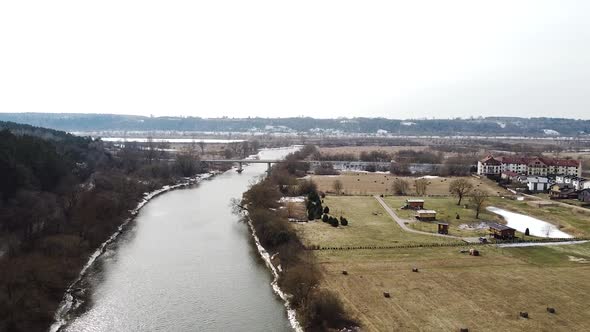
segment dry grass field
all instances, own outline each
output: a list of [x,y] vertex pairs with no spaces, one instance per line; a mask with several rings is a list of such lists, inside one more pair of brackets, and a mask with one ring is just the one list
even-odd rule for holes
[[361,152],[382,151],[393,154],[401,150],[409,150],[420,151],[429,150],[429,146],[343,146],[341,147],[320,147],[318,151],[322,154],[351,154],[358,158],[359,158]]
[[[312,250],[322,273],[321,286],[334,291],[342,300],[347,310],[361,323],[363,331],[457,331],[461,328],[467,328],[471,331],[586,331],[590,323],[590,284],[586,281],[590,273],[590,243],[580,245],[516,248],[498,248],[494,246],[478,246],[481,256],[475,257],[459,251],[470,246],[360,250]],[[363,196],[327,196],[323,201],[335,216],[344,215],[350,222],[349,226],[335,228],[321,221],[294,225],[305,243],[331,247],[385,245],[413,243],[456,242],[455,240],[405,232],[390,218],[373,197]],[[449,203],[455,200],[448,198],[427,199],[426,207]],[[503,201],[513,209],[518,209],[520,203],[493,197],[495,205]],[[402,198],[389,196],[386,203],[395,206]],[[518,318],[519,311],[529,312],[530,319]],[[558,312],[552,315],[546,311],[547,306],[555,308]],[[390,292],[391,298],[384,298],[383,292]],[[419,273],[412,272],[412,267],[418,267]],[[525,203],[521,209],[528,209]]]
[[[587,281],[590,269],[590,244],[572,246],[515,248],[497,248],[490,246],[480,248],[481,256],[475,257],[460,253],[458,248],[425,248],[339,251],[315,251],[323,276],[322,286],[335,291],[343,301],[347,309],[361,322],[363,331],[457,331],[464,327],[472,331],[587,331],[590,324],[590,285]],[[529,319],[518,318],[519,311],[526,311],[531,315]],[[556,308],[557,314],[551,314],[546,311],[547,306]],[[392,298],[385,298],[382,292],[389,292]],[[411,272],[412,267],[419,267],[419,273]],[[341,274],[345,269],[349,275]]]
[[[319,190],[329,193],[334,192],[334,181],[338,180],[342,181],[344,193],[348,195],[359,195],[390,194],[392,191],[392,184],[395,179],[400,178],[409,182],[410,186],[410,192],[414,191],[413,184],[417,177],[408,177],[396,176],[391,174],[377,173],[353,172],[345,172],[340,175],[335,176],[331,175],[311,175],[310,177],[318,186]],[[439,178],[430,178],[427,190],[427,195],[449,195],[449,182],[459,177],[441,177]],[[511,194],[488,179],[479,179],[472,177],[463,177],[470,181],[475,187],[484,191],[491,195],[508,195]]]

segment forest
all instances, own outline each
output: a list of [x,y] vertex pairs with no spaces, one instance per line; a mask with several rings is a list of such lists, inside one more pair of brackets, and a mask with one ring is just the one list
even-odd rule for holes
[[99,140],[71,135],[63,132],[14,123],[0,122],[0,290],[0,331],[46,331],[52,321],[54,313],[62,298],[66,288],[75,279],[90,253],[109,237],[124,220],[130,217],[130,212],[143,197],[143,193],[174,183],[183,177],[193,175],[202,171],[197,155],[188,152],[178,154],[174,160],[154,149],[143,149],[131,143],[115,153]]

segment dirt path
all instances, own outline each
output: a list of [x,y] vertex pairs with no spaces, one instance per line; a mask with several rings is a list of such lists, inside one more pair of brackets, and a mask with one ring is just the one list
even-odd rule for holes
[[401,218],[385,203],[381,197],[374,195],[373,197],[378,201],[385,210],[390,216],[391,218],[395,220],[400,227],[405,231],[425,235],[442,237],[447,238],[452,238],[469,242],[465,238],[456,236],[433,233],[421,231],[416,230],[409,227],[404,223],[408,222],[412,222]]

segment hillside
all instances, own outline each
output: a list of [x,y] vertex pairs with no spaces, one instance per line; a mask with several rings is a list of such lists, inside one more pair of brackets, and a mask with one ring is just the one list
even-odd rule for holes
[[14,113],[0,113],[0,120],[24,123],[35,126],[42,126],[65,131],[78,131],[82,132],[115,130],[122,131],[152,131],[156,130],[177,131],[224,132],[270,131],[321,133],[327,132],[375,134],[379,132],[397,135],[497,135],[501,136],[508,135],[543,137],[560,136],[587,136],[590,132],[590,120],[582,120],[555,118],[540,118],[494,117],[467,119],[409,120],[401,120],[378,118],[361,118],[317,119],[306,117],[276,118],[209,118],[187,117],[152,117],[125,115],[93,114]]

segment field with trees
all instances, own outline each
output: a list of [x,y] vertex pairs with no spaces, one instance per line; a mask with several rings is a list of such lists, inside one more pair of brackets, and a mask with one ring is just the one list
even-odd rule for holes
[[[407,182],[408,186],[407,196],[415,194],[415,181],[420,178],[405,176],[396,176],[391,174],[381,173],[353,172],[344,172],[340,175],[336,176],[329,176],[311,175],[310,177],[317,185],[319,190],[328,193],[334,193],[334,181],[340,181],[342,185],[341,192],[346,195],[365,195],[384,194],[389,195],[393,194],[393,185],[395,180],[399,179]],[[451,181],[458,178],[462,178],[471,183],[474,187],[494,196],[511,194],[488,179],[479,179],[471,177],[437,177],[435,178],[427,178],[426,195],[450,195],[449,189],[449,185]]]
[[[319,268],[320,286],[333,292],[342,300],[345,309],[367,331],[399,330],[418,331],[458,330],[463,327],[472,330],[540,331],[581,330],[590,322],[590,313],[585,309],[590,298],[585,292],[590,291],[585,275],[590,272],[590,244],[543,247],[503,248],[492,246],[477,246],[480,256],[471,256],[467,252],[472,246],[455,240],[405,232],[386,213],[372,196],[343,196],[327,195],[322,202],[335,216],[344,215],[349,219],[348,226],[333,227],[318,221],[293,225],[305,246],[325,248],[311,251]],[[477,222],[474,209],[457,206],[457,197],[426,198],[425,207],[441,210],[443,219],[447,215],[453,226],[456,212],[462,216],[460,222]],[[385,197],[389,206],[401,206],[407,197]],[[390,249],[367,249],[335,250],[326,248],[368,247],[373,246],[397,246]],[[491,203],[506,202],[508,207],[518,203],[494,196]],[[482,211],[480,218],[499,221],[499,217]],[[402,245],[414,245],[418,243],[426,247],[402,249]],[[406,210],[395,210],[407,218],[414,212]],[[453,232],[452,227],[450,235],[475,236],[471,233]],[[450,247],[428,247],[437,243],[454,245]],[[519,312],[528,312],[529,319],[519,317]],[[556,309],[556,313],[548,313],[547,307]]]
[[293,225],[300,235],[303,243],[307,246],[336,247],[377,246],[383,246],[402,245],[422,243],[444,243],[455,242],[451,239],[437,238],[425,235],[403,232],[397,223],[386,213],[378,202],[371,196],[325,196],[323,205],[329,207],[331,214],[337,217],[343,216],[348,219],[348,226],[335,228],[318,221],[307,223],[300,223]]

